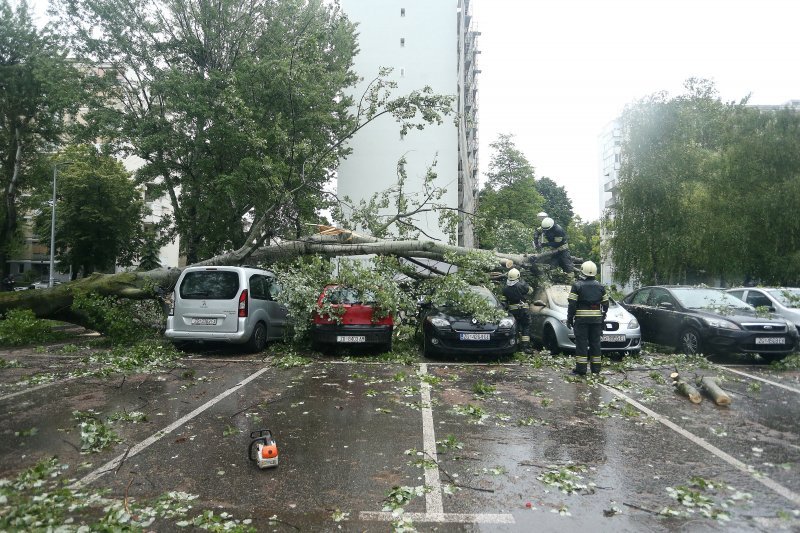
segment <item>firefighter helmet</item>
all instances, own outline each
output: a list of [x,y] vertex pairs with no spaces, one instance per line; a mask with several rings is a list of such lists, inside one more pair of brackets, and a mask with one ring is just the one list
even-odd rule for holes
[[547,230],[553,227],[554,225],[554,220],[551,218],[547,217],[542,220],[541,224],[541,228],[545,230]]
[[508,285],[512,285],[516,284],[520,277],[520,273],[518,269],[514,268],[513,268],[508,272],[507,277],[507,283]]
[[588,277],[592,277],[596,276],[597,272],[597,267],[595,263],[591,261],[586,261],[581,265],[581,270],[584,275]]
[[542,211],[537,214],[537,216],[540,220],[548,217],[549,216],[546,212]]

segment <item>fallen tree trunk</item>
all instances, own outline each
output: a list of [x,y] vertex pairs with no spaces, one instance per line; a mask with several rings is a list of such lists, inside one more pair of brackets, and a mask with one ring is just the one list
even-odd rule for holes
[[692,403],[697,404],[702,403],[702,397],[695,387],[688,383],[679,379],[674,382],[675,389],[681,394],[689,399]]
[[[281,242],[259,248],[246,254],[241,250],[219,255],[191,266],[241,265],[245,256],[250,264],[267,264],[282,260],[289,260],[302,255],[318,254],[328,257],[362,255],[386,255],[444,261],[447,254],[465,255],[479,250],[422,240],[386,240],[362,235],[346,230],[324,226],[320,226],[321,232],[306,239]],[[158,269],[144,272],[129,272],[114,274],[96,274],[51,288],[0,293],[0,315],[14,309],[30,309],[39,318],[47,318],[85,325],[85,317],[71,308],[76,294],[89,293],[135,299],[156,299],[159,294],[171,291],[180,273],[181,269]],[[554,252],[548,251],[533,255],[487,251],[496,257],[496,267],[503,270],[515,267],[530,272],[530,277],[540,277],[539,265],[547,264]],[[432,275],[442,275],[437,269],[431,268]]]
[[731,399],[729,395],[722,390],[714,377],[703,377],[698,381],[703,390],[708,393],[718,406],[727,406],[731,404]]

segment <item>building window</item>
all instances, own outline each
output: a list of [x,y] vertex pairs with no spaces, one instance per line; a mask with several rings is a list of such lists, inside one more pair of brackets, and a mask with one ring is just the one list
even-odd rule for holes
[[405,38],[400,38],[400,46],[403,47],[405,46]]
[[406,13],[405,8],[401,8],[400,12],[400,16],[404,18]]

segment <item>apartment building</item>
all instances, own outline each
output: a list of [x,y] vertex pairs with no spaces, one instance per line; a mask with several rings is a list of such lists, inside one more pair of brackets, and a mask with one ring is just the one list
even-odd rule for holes
[[[478,182],[477,77],[477,32],[473,27],[469,0],[341,0],[342,9],[357,24],[359,52],[355,59],[355,69],[363,80],[352,92],[357,101],[383,66],[393,68],[390,78],[398,84],[393,94],[398,96],[429,85],[435,93],[457,96],[456,118],[447,117],[442,125],[433,125],[401,135],[399,125],[389,116],[384,116],[358,133],[349,144],[354,152],[339,166],[337,189],[339,197],[349,196],[356,203],[396,184],[398,159],[405,157],[407,174],[406,191],[420,192],[428,168],[435,162],[436,186],[448,190],[441,201],[449,207],[461,210],[456,244],[468,247],[475,246],[474,230],[470,219],[462,213],[474,213]],[[420,213],[414,221],[430,237],[448,242],[436,213]]]

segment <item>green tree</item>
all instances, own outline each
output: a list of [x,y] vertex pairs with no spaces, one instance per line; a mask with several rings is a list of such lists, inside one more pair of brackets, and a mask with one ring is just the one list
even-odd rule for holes
[[105,106],[86,115],[95,135],[117,140],[114,147],[133,153],[146,162],[137,173],[137,181],[157,186],[171,198],[176,231],[188,264],[231,250],[241,250],[242,258],[274,236],[297,237],[307,231],[306,223],[319,221],[318,209],[326,207],[324,189],[342,156],[349,153],[343,142],[372,119],[387,113],[401,120],[403,129],[441,120],[441,114],[449,112],[452,98],[441,98],[424,88],[399,98],[388,97],[394,86],[381,75],[372,83],[353,114],[353,99],[345,95],[358,79],[351,69],[356,47],[354,27],[335,3],[312,0],[259,0],[243,3],[236,0],[180,0],[164,3],[136,0],[120,3],[60,0],[64,31],[72,30],[80,54],[109,65],[116,76],[105,77],[112,86],[102,92],[110,96]]
[[41,153],[60,141],[69,117],[77,111],[82,86],[80,73],[67,58],[67,50],[57,35],[47,30],[37,31],[29,14],[27,1],[21,0],[13,10],[8,0],[0,0],[0,270],[7,275],[7,258],[18,240],[19,214],[25,210],[24,199],[31,188],[46,181],[46,173],[41,171],[42,159]]
[[567,229],[570,252],[573,257],[581,257],[584,261],[589,260],[600,266],[600,221],[587,222],[583,222],[579,216],[575,216],[571,224]]
[[712,83],[704,80],[689,79],[685,94],[669,99],[664,94],[654,95],[628,107],[623,115],[623,155],[616,208],[609,222],[611,250],[620,280],[635,278],[644,283],[659,282],[686,283],[740,283],[746,278],[772,284],[794,284],[800,280],[800,223],[795,215],[800,205],[800,138],[800,114],[792,110],[765,110],[745,105],[746,99],[738,104],[721,102]]
[[536,189],[544,199],[543,210],[560,225],[566,229],[570,226],[573,216],[573,211],[572,202],[569,198],[565,189],[563,186],[558,186],[554,181],[547,177],[543,177],[536,181]]
[[[69,146],[59,157],[56,162],[60,167],[57,185],[56,222],[56,255],[63,273],[71,269],[73,280],[81,274],[88,275],[96,271],[112,271],[117,264],[124,266],[130,265],[138,256],[143,235],[142,219],[146,213],[146,208],[139,192],[120,162],[113,157],[101,154],[91,145]],[[36,227],[38,235],[49,235],[51,215],[49,209],[43,209],[37,217]]]
[[536,213],[542,210],[544,200],[537,190],[533,167],[521,151],[514,144],[512,135],[502,134],[490,146],[493,151],[487,174],[487,181],[478,198],[476,233],[481,248],[488,249],[496,248],[520,253],[530,251],[534,228],[537,222]]

